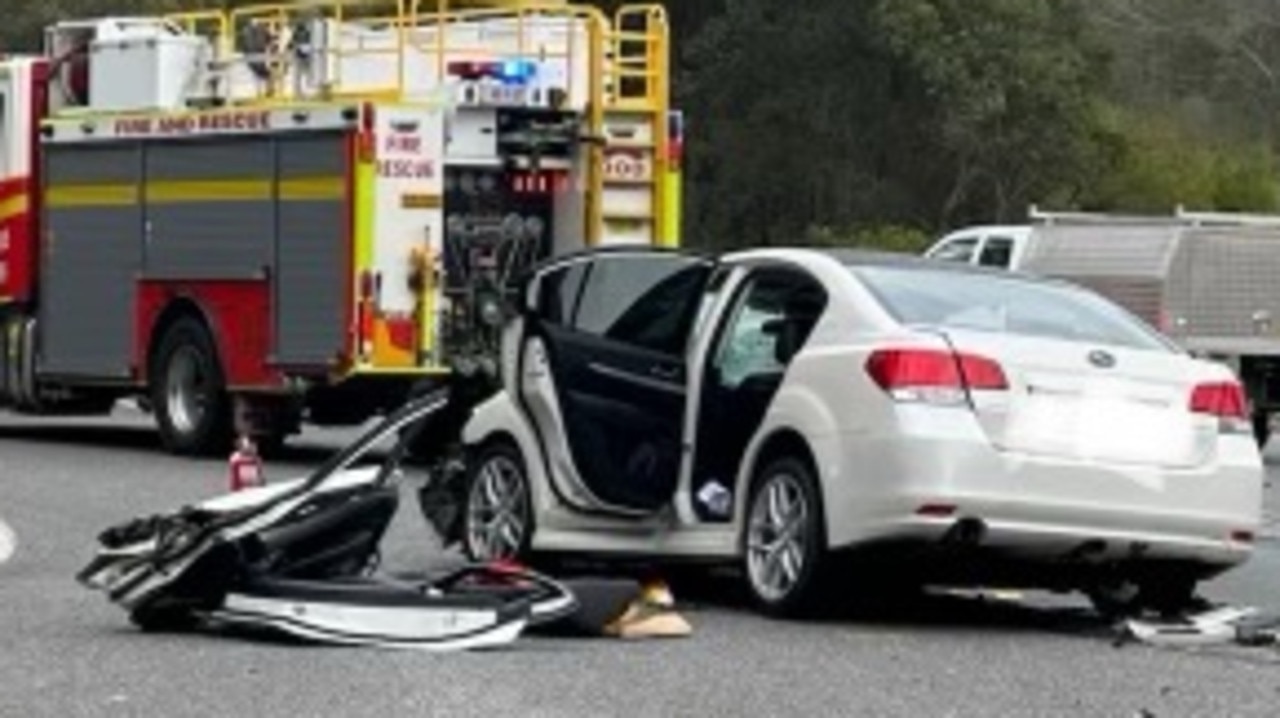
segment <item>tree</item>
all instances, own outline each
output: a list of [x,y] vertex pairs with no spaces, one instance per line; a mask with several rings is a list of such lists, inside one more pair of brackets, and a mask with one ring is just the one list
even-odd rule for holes
[[723,244],[791,241],[811,223],[833,225],[890,223],[939,227],[960,222],[1009,218],[1023,211],[1030,200],[1082,184],[1097,152],[1094,118],[1099,57],[1085,40],[1085,26],[1076,4],[1049,0],[881,0],[851,4],[837,0],[800,0],[786,4],[759,0],[729,1],[725,15],[708,22],[688,51],[691,79],[681,93],[699,130],[690,142],[695,228]]

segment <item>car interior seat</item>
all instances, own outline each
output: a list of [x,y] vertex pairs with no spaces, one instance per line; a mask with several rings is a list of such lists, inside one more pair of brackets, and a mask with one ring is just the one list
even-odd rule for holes
[[785,367],[802,348],[812,332],[825,306],[825,299],[819,291],[809,288],[795,290],[784,302],[783,318],[771,322],[768,329],[775,337],[774,355],[777,362]]

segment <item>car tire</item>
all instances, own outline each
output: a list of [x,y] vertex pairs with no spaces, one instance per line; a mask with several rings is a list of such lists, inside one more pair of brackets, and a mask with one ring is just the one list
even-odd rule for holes
[[[827,573],[826,529],[817,478],[809,463],[794,457],[782,457],[769,462],[755,475],[748,500],[747,513],[741,536],[741,552],[747,588],[757,608],[767,615],[791,618],[811,615],[817,607]],[[778,517],[768,507],[771,501],[778,502],[791,516]]]
[[470,560],[478,562],[505,561],[526,561],[529,557],[534,524],[530,485],[524,459],[518,448],[509,441],[497,440],[483,445],[470,462],[461,519],[461,533],[464,552]]
[[150,374],[152,399],[163,445],[170,452],[181,455],[208,455],[230,450],[232,434],[231,403],[226,390],[223,372],[213,340],[203,323],[187,315],[175,321],[164,334],[155,354]]

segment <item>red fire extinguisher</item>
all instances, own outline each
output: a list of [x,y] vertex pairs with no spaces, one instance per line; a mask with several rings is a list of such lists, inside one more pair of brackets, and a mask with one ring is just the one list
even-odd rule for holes
[[252,440],[247,437],[241,437],[238,441],[236,450],[231,456],[229,461],[230,477],[230,490],[234,492],[248,488],[257,487],[265,485],[265,478],[261,459]]

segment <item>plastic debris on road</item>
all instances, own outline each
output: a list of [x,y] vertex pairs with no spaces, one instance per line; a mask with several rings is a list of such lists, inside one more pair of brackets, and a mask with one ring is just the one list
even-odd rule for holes
[[1233,644],[1253,646],[1274,645],[1280,642],[1280,614],[1249,607],[1218,606],[1205,611],[1171,619],[1158,620],[1130,619],[1124,622],[1123,629],[1126,638],[1148,644],[1163,646],[1187,646]]
[[17,545],[17,537],[15,532],[0,518],[0,566],[10,560],[16,551]]

